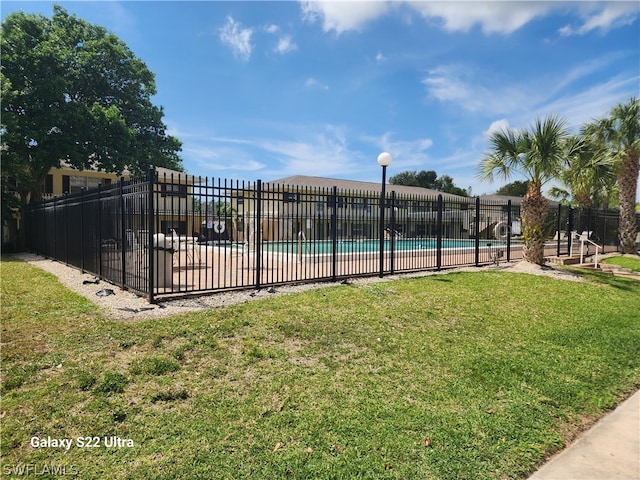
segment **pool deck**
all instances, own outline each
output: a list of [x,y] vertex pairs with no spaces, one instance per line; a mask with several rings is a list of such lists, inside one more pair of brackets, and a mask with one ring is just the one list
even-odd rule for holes
[[[156,294],[160,295],[190,292],[210,292],[253,287],[257,285],[274,285],[328,280],[360,276],[374,276],[380,273],[380,258],[378,252],[352,252],[333,254],[307,254],[275,252],[264,249],[258,253],[247,248],[232,248],[221,246],[193,245],[190,250],[181,250],[173,255],[172,279],[166,279],[165,286],[157,288]],[[443,248],[439,266],[436,249],[395,250],[392,262],[390,253],[385,251],[383,269],[385,274],[451,268],[461,266],[476,265],[475,247],[454,248]],[[480,246],[478,259],[480,264],[491,264],[498,251],[505,248]],[[522,256],[522,245],[512,245],[511,260],[519,260]],[[255,269],[259,253],[261,268]],[[506,253],[504,252],[498,261],[506,261]]]

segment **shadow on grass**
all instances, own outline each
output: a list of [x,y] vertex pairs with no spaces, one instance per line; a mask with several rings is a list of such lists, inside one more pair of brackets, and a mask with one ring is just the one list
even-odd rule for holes
[[2,253],[1,258],[0,258],[2,263],[10,263],[23,262],[23,260],[18,257],[17,254],[13,253]]
[[433,280],[436,281],[448,283],[452,282],[453,281],[449,278],[446,278],[442,276],[434,276]]
[[628,291],[640,291],[640,281],[636,279],[617,276],[613,275],[614,274],[599,271],[582,269],[573,267],[564,267],[569,271],[583,276],[586,280],[594,283],[607,285],[617,289]]

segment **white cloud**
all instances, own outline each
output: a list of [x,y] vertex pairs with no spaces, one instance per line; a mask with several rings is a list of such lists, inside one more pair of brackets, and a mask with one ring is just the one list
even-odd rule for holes
[[348,178],[359,171],[358,165],[362,158],[362,154],[350,148],[346,133],[342,127],[331,125],[304,129],[305,132],[315,132],[310,134],[302,132],[299,140],[265,140],[259,142],[261,148],[278,161],[281,166],[271,173],[280,176],[288,176],[294,174],[342,178]]
[[482,112],[492,114],[503,114],[519,108],[522,104],[526,104],[539,97],[535,88],[530,88],[520,83],[513,85],[506,85],[494,75],[475,70],[467,66],[455,65],[443,65],[430,70],[422,82],[426,87],[428,95],[440,101],[456,104],[460,108],[473,112]]
[[393,132],[385,132],[381,137],[365,137],[364,140],[368,143],[375,146],[377,152],[388,151],[392,156],[392,172],[398,172],[408,170],[416,170],[432,169],[429,165],[433,162],[427,151],[433,146],[433,140],[429,138],[419,138],[408,140],[395,140]]
[[227,19],[227,23],[219,30],[220,34],[220,40],[226,45],[230,46],[235,56],[245,61],[249,60],[254,46],[251,43],[251,38],[253,30],[249,28],[244,28],[230,16]]
[[559,33],[564,36],[577,35],[582,35],[595,30],[600,30],[606,33],[610,29],[631,24],[637,20],[640,13],[640,4],[637,2],[607,2],[593,6],[587,3],[588,9],[581,15],[583,22],[581,25],[577,26],[566,25],[559,30]]
[[509,130],[510,126],[508,120],[503,118],[495,121],[491,123],[489,127],[483,134],[485,138],[489,138],[493,133],[502,132]]
[[255,160],[247,151],[246,147],[236,145],[223,142],[216,142],[208,145],[194,144],[189,144],[184,147],[184,156],[197,166],[197,172],[220,174],[218,173],[221,171],[255,172],[264,168],[264,164]]
[[554,2],[487,1],[467,2],[409,2],[410,6],[418,12],[426,19],[436,19],[440,21],[444,29],[448,31],[468,31],[477,24],[485,34],[508,34],[517,30],[535,18],[544,15],[557,6]]
[[[568,65],[565,70],[556,71],[552,75],[535,77],[530,79],[502,77],[492,72],[460,65],[442,65],[430,70],[422,82],[425,86],[428,96],[459,109],[486,116],[507,116],[518,124],[525,124],[538,116],[556,114],[566,117],[571,125],[575,121],[589,121],[587,115],[591,110],[592,116],[604,114],[600,108],[607,103],[611,106],[623,100],[634,84],[638,84],[638,76],[631,74],[620,74],[614,77],[607,74],[613,62],[618,61],[623,57],[615,54],[596,58],[573,65]],[[605,78],[588,91],[579,86],[574,89],[584,78],[597,74],[605,73]]]
[[326,91],[329,90],[329,86],[313,78],[308,78],[305,83],[305,86],[309,88],[318,88]]
[[[585,2],[505,1],[367,1],[342,1],[320,0],[318,1],[301,1],[302,17],[312,23],[320,22],[325,32],[333,31],[338,35],[346,31],[361,31],[367,23],[386,14],[392,10],[406,16],[406,10],[402,11],[398,7],[403,5],[409,7],[409,11],[416,12],[428,22],[432,22],[450,32],[466,32],[477,26],[487,35],[494,34],[510,34],[537,18],[544,17],[556,9],[578,11],[584,23],[576,27],[568,25],[559,30],[562,35],[583,34],[595,29],[606,31],[612,28],[630,24],[637,20],[640,8],[637,2],[629,1]],[[410,17],[404,20],[410,22]]]
[[280,38],[274,50],[276,53],[283,54],[297,50],[297,46],[292,40],[291,36],[286,35]]
[[425,1],[392,2],[378,1],[354,1],[340,2],[324,1],[305,1],[300,3],[304,19],[313,23],[321,21],[324,32],[335,31],[337,35],[350,30],[360,31],[368,21],[369,22],[387,13],[390,9],[390,5],[407,5],[427,20],[436,20],[446,31],[467,31],[478,24],[485,34],[501,33],[508,34],[520,28],[535,18],[547,14],[551,9],[559,7],[554,2],[486,1],[447,2]]
[[279,33],[280,27],[279,26],[272,24],[265,26],[264,29],[267,33],[274,34],[276,34],[278,31]]
[[555,113],[566,119],[569,126],[575,129],[597,118],[605,117],[614,105],[627,101],[631,96],[628,92],[636,90],[640,80],[640,76],[626,77],[621,75],[612,77],[605,81],[593,85],[588,88],[573,93],[544,103],[536,109],[529,112],[529,120],[551,113]]
[[365,24],[383,15],[388,9],[388,3],[383,1],[323,1],[305,1],[301,2],[301,6],[303,19],[312,23],[321,22],[325,32],[335,31],[338,35],[346,31],[353,30],[360,31]]

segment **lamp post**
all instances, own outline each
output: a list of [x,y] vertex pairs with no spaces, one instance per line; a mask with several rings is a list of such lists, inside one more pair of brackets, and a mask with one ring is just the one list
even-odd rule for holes
[[392,158],[390,154],[386,152],[379,153],[377,160],[378,164],[382,167],[382,177],[379,220],[380,224],[379,230],[380,236],[380,260],[379,277],[382,278],[384,271],[384,221],[385,199],[386,173],[386,168],[391,164]]

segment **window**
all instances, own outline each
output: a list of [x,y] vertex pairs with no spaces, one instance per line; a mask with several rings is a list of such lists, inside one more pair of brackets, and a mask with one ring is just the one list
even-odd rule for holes
[[53,175],[49,174],[48,174],[45,181],[45,188],[44,193],[49,194],[53,194]]
[[[96,189],[101,185],[110,185],[112,180],[95,177],[90,177],[75,175],[63,175],[62,181],[63,193],[75,193],[79,192],[83,189]],[[53,188],[53,183],[51,183],[51,187]]]
[[368,207],[368,203],[369,203],[367,198],[359,198],[357,197],[352,199],[352,204],[354,209],[365,209]]
[[168,196],[176,196],[186,198],[187,196],[187,185],[182,184],[178,184],[162,183],[161,186],[161,196],[165,197]]
[[287,203],[295,203],[299,202],[298,194],[294,193],[285,192],[283,195],[283,201]]

